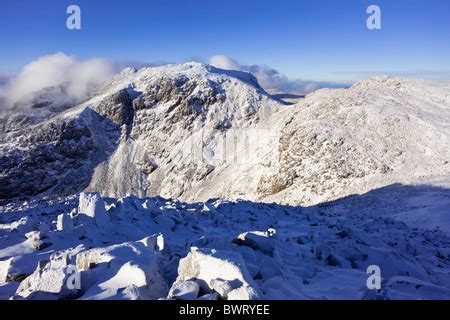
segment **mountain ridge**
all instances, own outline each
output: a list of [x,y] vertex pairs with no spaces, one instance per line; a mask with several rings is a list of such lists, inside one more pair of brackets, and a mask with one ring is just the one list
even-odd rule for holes
[[284,105],[265,92],[251,74],[239,71],[229,71],[198,63],[123,70],[83,103],[55,114],[51,119],[29,125],[9,116],[0,139],[2,156],[0,197],[6,200],[17,196],[64,195],[84,191],[98,191],[104,196],[119,197],[131,194],[142,196],[158,195],[190,201],[200,201],[212,198],[243,199],[294,204],[308,204],[331,199],[397,182],[426,183],[429,177],[446,177],[450,175],[448,144],[449,138],[450,82],[381,77],[359,82],[348,89],[322,89],[308,95],[294,105]]

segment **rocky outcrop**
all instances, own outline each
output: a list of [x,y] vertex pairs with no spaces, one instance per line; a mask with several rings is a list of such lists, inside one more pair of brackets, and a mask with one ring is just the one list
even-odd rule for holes
[[54,300],[73,299],[77,297],[79,292],[78,288],[68,285],[71,273],[68,269],[70,263],[69,256],[64,253],[55,253],[47,260],[40,261],[35,271],[31,275],[21,282],[18,288],[14,299],[43,300]]
[[59,214],[57,218],[57,226],[56,224],[57,231],[60,231],[69,232],[73,231],[73,222],[72,217],[68,214]]
[[103,117],[107,119],[120,126],[124,125],[131,126],[132,124],[134,111],[133,108],[133,103],[126,89],[123,89],[103,99],[94,109]]
[[[73,170],[79,170],[96,150],[96,145],[91,132],[85,122],[79,118],[72,119],[56,119],[50,122],[43,123],[29,127],[25,126],[21,130],[9,133],[8,140],[14,143],[0,145],[0,151],[2,155],[0,159],[0,200],[18,197],[34,196],[53,188],[55,194],[65,193],[70,189],[74,190],[74,185],[66,186],[65,190],[58,190],[58,186],[63,187],[61,178]],[[80,186],[86,185],[89,178],[82,175],[76,179]],[[66,177],[69,182],[71,177]]]
[[[83,288],[83,294],[82,299],[156,299],[167,295],[168,291],[167,283],[163,276],[158,257],[153,247],[148,247],[146,242],[130,242],[103,248],[97,248],[81,252],[76,257],[76,263],[77,269],[85,272],[84,276],[89,278],[89,274],[93,277],[99,277],[96,282],[86,282]],[[101,272],[101,277],[97,272]]]
[[[111,220],[104,229],[97,226],[94,218],[77,212],[80,201],[75,197],[32,201],[2,208],[7,211],[0,216],[0,299],[128,299],[230,300],[241,299],[442,299],[447,300],[450,296],[450,280],[445,275],[450,268],[450,229],[444,218],[424,222],[422,212],[428,212],[430,217],[441,218],[447,215],[449,203],[449,189],[428,187],[392,186],[385,189],[307,208],[246,201],[211,200],[205,203],[189,203],[157,197],[141,199],[132,196],[122,199],[104,198]],[[368,267],[378,266],[382,273],[382,290],[371,290],[367,287]],[[66,215],[73,223],[73,228],[59,228],[57,215]],[[97,200],[84,202],[82,212],[95,214],[97,208],[88,204],[101,203]],[[43,251],[34,245],[42,241],[52,242],[52,246]],[[408,217],[408,224],[392,216],[392,212],[398,212]],[[409,227],[410,219],[419,213],[419,223]],[[433,227],[424,228],[422,224],[432,222],[442,230]],[[410,204],[422,202],[420,209]],[[96,199],[95,195],[87,198]]]
[[109,213],[106,211],[105,204],[103,200],[98,193],[81,193],[79,198],[78,213],[82,214],[94,219],[96,225],[100,228],[107,226],[110,221]]
[[199,282],[201,290],[205,292],[216,292],[224,298],[232,300],[245,300],[258,299],[260,296],[256,286],[247,269],[244,261],[238,253],[230,251],[221,251],[213,249],[201,249],[193,247],[187,257],[180,260],[177,281],[181,282],[186,280],[195,279]]
[[272,232],[266,232],[255,231],[251,232],[247,232],[240,235],[232,241],[236,244],[242,246],[247,246],[255,250],[259,250],[267,254],[272,255],[274,250],[275,250],[276,244],[275,234],[270,233]]
[[168,297],[168,298],[180,300],[194,300],[198,298],[200,291],[200,287],[197,282],[188,280],[189,281],[176,282],[173,284],[169,292]]

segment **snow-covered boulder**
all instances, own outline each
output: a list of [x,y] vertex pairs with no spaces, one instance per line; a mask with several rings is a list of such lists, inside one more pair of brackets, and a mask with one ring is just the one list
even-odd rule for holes
[[79,201],[78,210],[79,214],[83,214],[95,219],[95,222],[98,227],[104,227],[110,222],[110,218],[108,212],[106,211],[105,204],[103,200],[98,193],[84,193],[84,192],[80,194]]
[[39,231],[32,231],[25,234],[25,235],[28,240],[34,241],[38,241],[43,239],[44,237],[43,233]]
[[164,238],[162,234],[160,233],[159,233],[148,237],[147,237],[139,241],[140,242],[144,244],[145,246],[150,248],[155,251],[163,251],[165,248]]
[[104,299],[121,299],[144,300],[153,300],[167,295],[168,288],[166,283],[161,274],[160,268],[156,260],[151,260],[146,264],[134,261],[130,261],[123,263],[118,258],[102,268],[102,275],[97,283],[90,287],[81,299],[93,299],[97,300]]
[[135,285],[130,285],[124,288],[118,289],[118,293],[116,296],[117,299],[122,300],[145,300],[147,296],[143,287],[139,287]]
[[28,240],[28,241],[32,248],[36,249],[37,250],[42,250],[46,248],[51,246],[52,244],[44,233],[36,230],[37,231],[32,231],[25,234],[25,236]]
[[152,260],[155,255],[155,251],[163,245],[163,240],[162,235],[158,234],[136,242],[127,242],[107,247],[103,247],[95,248],[78,253],[76,257],[76,265],[78,270],[87,270],[102,263],[107,263],[114,259],[118,259],[124,261],[128,261],[136,258],[145,261]]
[[258,298],[259,297],[259,293],[253,288],[247,285],[244,285],[229,292],[228,295],[227,300],[253,300]]
[[81,252],[76,257],[76,263],[77,269],[83,271],[87,281],[83,282],[83,289],[86,293],[81,297],[84,299],[125,299],[129,298],[138,299],[155,299],[167,296],[168,291],[168,287],[159,264],[159,259],[155,252],[154,248],[146,246],[141,240],[137,242],[129,242],[102,248],[96,248]]
[[[142,251],[133,243],[122,243],[124,244],[115,245],[108,247],[103,247],[95,248],[78,253],[76,257],[76,265],[77,269],[85,271],[96,267],[102,263],[107,263],[116,258],[128,259],[134,255],[134,249],[137,253]],[[143,244],[141,244],[140,248],[145,248]]]
[[73,231],[73,222],[71,217],[67,214],[59,214],[57,218],[57,231],[64,231],[69,232]]
[[110,255],[102,248],[95,248],[90,250],[84,251],[80,253],[76,256],[76,266],[78,270],[85,271],[94,268],[99,264],[111,261],[114,257]]
[[189,280],[187,281],[175,282],[172,286],[169,292],[168,298],[173,298],[179,300],[195,300],[198,296],[200,291],[200,287],[198,283],[194,281]]
[[13,258],[8,259],[3,261],[0,261],[0,284],[3,283],[7,282],[9,272]]
[[10,230],[14,232],[16,232],[20,234],[24,234],[31,231],[36,230],[37,224],[35,220],[33,218],[29,217],[23,217],[18,220],[11,223],[10,226]]
[[217,300],[219,299],[219,295],[217,293],[213,292],[214,293],[206,294],[198,298],[197,300],[201,300],[212,301]]
[[[211,286],[212,281],[218,279],[227,280],[235,284],[234,288],[245,286],[256,288],[256,284],[250,275],[240,254],[232,251],[218,251],[214,249],[203,249],[192,247],[190,253],[184,258],[180,260],[178,270],[178,276],[177,281],[184,281],[192,279],[197,279],[201,286],[202,290],[206,291],[213,290]],[[257,299],[259,296],[259,292],[255,289],[249,299]]]
[[230,281],[221,279],[212,279],[209,284],[210,288],[216,292],[223,299],[227,299],[228,297],[229,292],[233,291],[236,287],[239,287],[241,281],[237,281],[238,285],[234,284]]
[[48,261],[44,260],[39,262],[37,268],[32,274],[22,281],[16,292],[15,299],[40,299],[51,300],[72,299],[78,297],[79,289],[69,284],[69,278],[72,273],[68,272],[69,262],[69,258],[67,254],[54,253]]
[[259,231],[246,232],[238,236],[233,242],[241,246],[247,246],[255,250],[259,250],[268,254],[272,254],[276,246],[275,236],[275,232],[272,228],[270,231],[263,232]]

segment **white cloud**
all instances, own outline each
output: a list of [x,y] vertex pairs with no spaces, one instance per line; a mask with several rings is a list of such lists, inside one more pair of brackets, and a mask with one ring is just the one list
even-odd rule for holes
[[238,70],[242,71],[242,69],[240,65],[234,60],[223,55],[217,55],[211,57],[208,62],[211,65],[217,68],[218,68],[226,70]]
[[233,59],[222,55],[218,55],[210,58],[208,62],[211,65],[220,69],[245,71],[254,75],[257,79],[259,84],[266,90],[275,90],[293,93],[302,93],[300,94],[308,93],[317,89],[326,87],[333,88],[347,86],[343,84],[328,82],[322,82],[294,79],[290,79],[284,75],[283,75],[277,70],[264,65],[241,65]]
[[42,89],[53,86],[63,86],[69,98],[78,101],[83,99],[92,88],[108,80],[118,71],[114,64],[104,59],[97,59],[81,60],[63,53],[57,53],[41,57],[25,65],[16,75],[11,77],[0,89],[0,93],[7,102],[11,105],[18,103],[26,103],[32,101],[37,93]]
[[[33,101],[42,89],[54,86],[61,87],[71,101],[76,102],[83,100],[94,88],[108,80],[123,67],[130,64],[142,66],[150,64],[123,62],[113,62],[103,59],[91,59],[83,60],[61,53],[57,53],[41,57],[27,64],[15,75],[8,74],[0,75],[0,104],[4,107],[17,105],[27,105]],[[209,64],[221,69],[245,71],[253,74],[264,89],[269,90],[277,90],[292,93],[307,93],[322,87],[340,87],[344,85],[330,83],[300,80],[292,80],[281,74],[276,70],[263,65],[242,65],[233,59],[222,55],[209,58]],[[165,63],[157,63],[149,65],[160,65]]]

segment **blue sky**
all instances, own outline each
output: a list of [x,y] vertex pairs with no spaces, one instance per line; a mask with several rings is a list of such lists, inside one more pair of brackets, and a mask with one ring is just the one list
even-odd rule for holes
[[[125,1],[113,0],[71,0],[2,0],[0,15],[0,71],[13,73],[26,63],[41,56],[57,52],[84,58],[99,57],[119,61],[153,62],[157,61],[180,62],[194,59],[206,61],[213,55],[226,55],[245,65],[264,64],[276,69],[289,77],[313,80],[352,81],[378,74],[386,74],[435,78],[450,78],[450,0],[287,0],[270,1],[262,0],[129,0]],[[66,8],[71,4],[79,5],[82,12],[82,30],[73,31],[66,29]],[[366,27],[366,10],[369,4],[378,4],[382,11],[382,29],[369,31]]]

